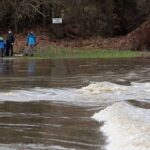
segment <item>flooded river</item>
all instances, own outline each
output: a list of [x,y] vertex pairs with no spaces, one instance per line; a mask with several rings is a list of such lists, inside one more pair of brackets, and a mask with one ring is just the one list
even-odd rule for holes
[[0,61],[0,150],[149,150],[150,144],[150,59],[127,59],[123,60],[117,59],[94,59],[52,60],[24,60],[2,59]]

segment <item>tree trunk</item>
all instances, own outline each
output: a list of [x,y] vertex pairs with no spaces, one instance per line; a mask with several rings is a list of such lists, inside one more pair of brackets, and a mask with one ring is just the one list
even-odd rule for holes
[[113,15],[114,5],[114,1],[112,0],[107,0],[105,1],[106,9],[107,22],[108,26],[108,33],[111,37],[113,34]]

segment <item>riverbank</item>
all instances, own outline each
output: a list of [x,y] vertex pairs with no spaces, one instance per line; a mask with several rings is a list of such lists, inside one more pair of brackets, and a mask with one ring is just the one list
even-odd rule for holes
[[37,58],[49,58],[53,59],[66,58],[129,58],[138,57],[140,56],[139,52],[133,51],[126,51],[110,50],[94,49],[76,48],[72,48],[56,47],[48,47],[45,49],[40,49],[36,51],[35,56]]
[[[99,49],[75,48],[70,48],[58,47],[50,46],[46,48],[37,48],[33,57],[27,56],[28,57],[23,56],[23,53],[19,53],[15,54],[14,60],[15,58],[22,59],[75,59],[80,59],[105,58],[135,58],[139,57],[143,58],[150,57],[150,53],[147,51],[142,52],[138,51],[126,50],[128,51],[122,51],[110,49]],[[11,59],[11,58],[12,57],[8,58]],[[6,58],[7,60],[7,57]]]
[[[102,49],[109,50],[107,49],[123,51],[133,50],[137,51],[135,50],[141,51],[150,50],[150,21],[147,21],[133,31],[123,36],[109,37],[105,38],[100,36],[91,36],[86,38],[80,37],[76,37],[72,39],[70,38],[65,37],[61,39],[56,39],[52,37],[49,35],[49,31],[45,29],[37,28],[32,29],[36,35],[37,37],[37,47],[40,49],[50,49],[50,47],[57,47],[58,49],[62,49],[62,48],[66,49],[67,48],[72,50],[73,49],[81,49],[90,50],[97,49],[104,50]],[[23,33],[15,34],[15,36],[16,40],[14,45],[14,49],[16,53],[21,52],[25,49],[27,48],[26,43],[26,37],[28,32],[27,31]],[[3,36],[6,37],[6,35]]]

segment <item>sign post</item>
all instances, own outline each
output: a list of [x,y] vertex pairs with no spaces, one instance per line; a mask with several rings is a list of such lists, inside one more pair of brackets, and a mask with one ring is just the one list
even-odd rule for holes
[[63,27],[63,19],[61,18],[52,18],[52,20],[53,32],[56,38],[63,38],[64,34]]
[[53,2],[52,13],[52,27],[53,35],[57,38],[63,38],[64,36],[63,24],[62,13],[62,8],[63,10],[62,5],[56,5],[54,2],[54,0],[51,2]]
[[62,18],[52,18],[52,23],[55,24],[62,24],[63,23]]

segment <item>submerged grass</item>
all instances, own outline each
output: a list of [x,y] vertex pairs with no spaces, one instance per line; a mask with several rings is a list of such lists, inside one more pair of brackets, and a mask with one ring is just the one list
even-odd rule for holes
[[[96,58],[128,58],[145,57],[150,57],[150,53],[145,51],[145,52],[134,51],[130,50],[126,51],[128,50],[121,51],[117,50],[106,50],[98,49],[92,48],[94,49],[80,48],[70,48],[58,47],[50,46],[46,48],[37,48],[36,52],[35,53],[34,57],[19,57],[19,54],[17,55],[16,56],[14,59],[75,59],[82,59],[87,58],[85,59]],[[22,56],[21,54],[20,56]]]
[[54,59],[69,58],[130,58],[139,57],[140,55],[140,53],[135,51],[126,51],[110,50],[91,49],[83,49],[79,48],[79,49],[72,48],[68,48],[52,47],[48,47],[45,49],[38,49],[35,54],[35,58],[47,59],[48,58]]

